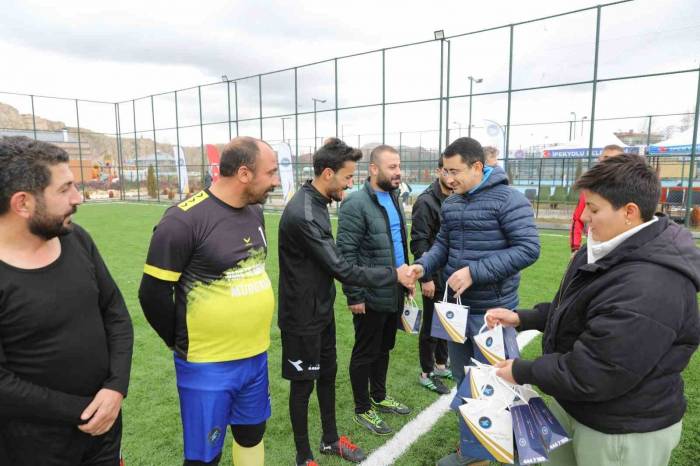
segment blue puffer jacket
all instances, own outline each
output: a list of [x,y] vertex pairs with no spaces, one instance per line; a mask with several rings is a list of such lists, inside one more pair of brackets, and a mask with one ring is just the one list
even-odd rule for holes
[[457,270],[466,267],[470,269],[473,285],[461,295],[462,304],[469,305],[472,312],[480,314],[491,308],[498,307],[515,308],[518,304],[519,271],[534,263],[539,256],[540,246],[532,208],[523,194],[508,186],[507,174],[499,167],[485,171],[485,180],[473,192],[460,195],[454,195],[445,200],[442,207],[442,224],[434,245],[416,263],[421,264],[428,276],[443,267],[446,280]]

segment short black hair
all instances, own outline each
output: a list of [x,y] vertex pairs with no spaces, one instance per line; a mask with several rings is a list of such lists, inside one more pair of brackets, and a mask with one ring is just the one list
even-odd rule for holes
[[438,168],[441,169],[443,168],[444,164],[443,157],[439,157],[438,160]]
[[363,153],[359,150],[349,146],[344,142],[337,138],[328,138],[323,146],[317,150],[313,157],[313,166],[315,176],[320,176],[327,167],[336,172],[342,168],[346,162],[350,161],[357,162],[362,158]]
[[224,177],[232,176],[238,171],[240,167],[245,166],[255,173],[256,162],[257,158],[260,154],[260,148],[259,144],[266,144],[269,148],[269,144],[261,140],[246,136],[234,137],[224,148],[221,155],[219,167],[220,175]]
[[69,157],[66,151],[55,145],[21,136],[0,138],[0,215],[4,214],[9,210],[11,197],[18,192],[27,192],[40,197],[51,182],[50,166],[69,162]]
[[586,189],[599,195],[608,201],[617,210],[629,203],[634,203],[639,207],[643,222],[649,221],[653,218],[661,193],[661,184],[657,174],[652,167],[648,165],[643,157],[635,154],[624,153],[617,156],[606,159],[596,164],[584,174],[575,184],[575,190]]
[[457,139],[447,146],[443,153],[443,158],[450,158],[456,155],[459,155],[464,163],[469,166],[477,162],[485,163],[484,151],[480,143],[475,139],[467,137],[463,137]]
[[397,154],[399,153],[396,148],[386,144],[380,144],[373,149],[370,154],[370,163],[376,164],[380,154],[384,152],[391,152]]

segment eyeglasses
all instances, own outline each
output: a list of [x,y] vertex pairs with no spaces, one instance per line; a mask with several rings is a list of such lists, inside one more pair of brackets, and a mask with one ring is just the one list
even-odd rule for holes
[[444,177],[445,176],[455,177],[462,173],[466,171],[466,169],[443,169],[445,168],[441,169],[441,173]]

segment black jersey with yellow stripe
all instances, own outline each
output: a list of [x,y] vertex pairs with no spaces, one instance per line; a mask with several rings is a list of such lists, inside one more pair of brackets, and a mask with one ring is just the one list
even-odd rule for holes
[[267,249],[262,208],[257,204],[235,209],[205,190],[168,209],[155,229],[152,237],[144,272],[158,279],[175,283],[175,351],[183,358],[192,362],[222,362],[252,357],[267,350],[270,342],[270,325],[275,304],[271,283],[265,269]]

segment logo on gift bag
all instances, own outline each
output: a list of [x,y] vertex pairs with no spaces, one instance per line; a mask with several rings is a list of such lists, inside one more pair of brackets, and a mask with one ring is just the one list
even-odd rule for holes
[[493,329],[487,329],[485,322],[478,334],[473,336],[473,340],[478,349],[489,363],[493,365],[506,359],[503,331],[502,325],[496,325]]
[[491,396],[494,394],[494,390],[493,386],[489,385],[486,385],[482,393],[486,396]]
[[447,288],[442,301],[435,303],[435,316],[438,318],[433,318],[430,335],[436,338],[459,343],[464,343],[467,338],[467,324],[469,312],[469,307],[461,305],[459,296],[456,296],[457,303],[453,303],[447,302]]
[[487,429],[491,427],[492,426],[492,422],[490,418],[486,417],[481,417],[478,422],[479,422],[479,424],[482,428]]
[[404,314],[405,316],[409,316],[411,312],[409,312],[411,311],[407,309],[404,312]]

